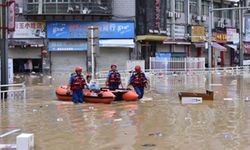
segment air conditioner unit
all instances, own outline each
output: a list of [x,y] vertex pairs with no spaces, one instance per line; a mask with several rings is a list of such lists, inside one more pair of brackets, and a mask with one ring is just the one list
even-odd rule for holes
[[218,20],[218,21],[223,22],[225,21],[223,20],[225,19],[221,18],[219,19]]
[[16,14],[22,14],[23,12],[23,8],[22,7],[18,7],[16,10]]
[[223,28],[224,28],[224,22],[219,20],[217,23],[216,27]]
[[201,19],[204,23],[207,19],[207,16],[202,16]]
[[196,21],[200,21],[201,19],[201,17],[200,16],[196,16],[195,19]]
[[167,14],[168,18],[172,18],[174,15],[174,13],[172,12],[167,12]]
[[181,13],[175,13],[175,18],[178,19],[176,18],[181,18]]
[[149,29],[149,33],[153,33],[155,32],[151,29]]
[[229,24],[229,20],[228,19],[224,19],[224,25],[228,25]]

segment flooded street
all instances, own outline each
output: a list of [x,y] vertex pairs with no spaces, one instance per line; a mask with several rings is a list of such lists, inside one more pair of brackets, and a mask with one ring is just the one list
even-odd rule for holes
[[[21,129],[21,131],[7,136],[0,139],[0,144],[8,144],[15,143],[15,137],[21,133],[35,133],[35,150],[126,150],[151,149],[164,150],[168,149],[173,150],[191,150],[195,149],[204,150],[220,150],[224,149],[229,150],[250,150],[250,72],[213,72],[210,74],[205,74],[201,73],[182,75],[183,74],[163,75],[157,75],[151,78],[151,90],[147,90],[144,100],[136,102],[116,102],[110,105],[104,104],[90,104],[74,105],[70,102],[61,102],[56,100],[55,87],[67,83],[67,75],[38,76],[34,75],[23,77],[20,76],[14,80],[19,82],[25,79],[27,86],[27,100],[20,99],[4,101],[1,102],[0,127],[0,134],[16,129]],[[201,104],[185,105],[181,104],[178,96],[178,92],[185,91],[192,91],[203,92],[210,87],[215,93],[215,101],[205,101]]]

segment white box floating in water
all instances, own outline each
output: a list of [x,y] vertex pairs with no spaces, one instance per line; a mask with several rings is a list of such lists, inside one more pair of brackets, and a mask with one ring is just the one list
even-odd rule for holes
[[233,99],[231,98],[224,98],[225,101],[233,101]]
[[16,137],[16,142],[17,142],[16,146],[17,148],[15,149],[20,150],[33,150],[34,148],[34,134],[24,133],[21,134]]
[[202,97],[182,97],[181,101],[183,105],[184,104],[198,104],[202,103],[202,99],[203,101]]

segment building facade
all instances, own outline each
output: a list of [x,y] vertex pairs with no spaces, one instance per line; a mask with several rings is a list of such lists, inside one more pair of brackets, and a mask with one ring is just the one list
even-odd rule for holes
[[[88,39],[88,26],[93,25],[99,27],[99,49],[95,56],[96,58],[96,71],[100,71],[110,69],[111,64],[116,63],[120,69],[126,69],[126,61],[130,59],[135,45],[134,39],[135,35],[134,30],[135,32],[135,0],[130,0],[125,2],[121,0],[43,0],[25,0],[21,1],[17,1],[17,24],[24,24],[23,32],[31,34],[33,36],[24,35],[20,38],[15,35],[21,31],[17,27],[16,30],[10,38],[10,52],[9,56],[13,58],[17,65],[22,61],[26,61],[30,59],[35,63],[35,59],[39,59],[39,71],[44,70],[48,70],[51,72],[66,72],[73,71],[75,67],[79,65],[84,68],[88,68],[88,50],[90,49]],[[27,44],[24,47],[22,41],[32,43],[31,41],[41,41],[41,45],[29,46],[32,44]],[[43,27],[42,29],[33,28],[33,24],[38,24],[42,23]],[[36,37],[38,31],[40,35],[42,30],[42,36]],[[15,69],[15,72],[21,72],[21,69]],[[21,68],[21,66],[17,66],[16,68]]]
[[[137,36],[136,38],[138,54],[139,58],[147,60],[147,63],[149,57],[165,56],[168,57],[203,57],[207,58],[208,41],[209,11],[210,0],[142,0],[138,0],[136,6],[136,24],[137,28],[136,32]],[[239,64],[239,11],[225,10],[223,11],[214,11],[212,19],[213,23],[212,31],[213,35],[212,50],[212,66],[233,66]],[[213,8],[226,8],[239,6],[239,2],[237,3],[232,1],[222,0],[213,0]],[[246,6],[245,2],[241,1],[241,6]],[[160,53],[165,53],[168,55],[157,55]]]
[[[31,60],[33,64],[32,70],[36,72],[42,71],[59,72],[71,71],[77,64],[88,69],[88,25],[95,25],[99,27],[99,49],[96,55],[96,65],[97,71],[108,70],[111,63],[117,63],[119,69],[126,69],[126,61],[132,59],[143,59],[146,63],[146,68],[149,68],[149,58],[161,56],[168,57],[203,57],[207,58],[208,23],[209,8],[210,0],[108,0],[17,0],[17,7],[16,32],[9,34],[9,57],[13,59],[15,72],[21,72],[27,69],[27,62]],[[212,66],[233,66],[239,64],[239,21],[240,13],[236,11],[227,10],[229,11],[214,11],[213,18]],[[226,0],[213,0],[213,8],[232,7],[239,6],[239,3]],[[248,59],[250,51],[250,39],[248,35],[248,28],[246,24],[244,43],[244,50],[245,58]],[[242,6],[246,6],[248,2],[242,1]],[[245,22],[249,20],[246,13]]]

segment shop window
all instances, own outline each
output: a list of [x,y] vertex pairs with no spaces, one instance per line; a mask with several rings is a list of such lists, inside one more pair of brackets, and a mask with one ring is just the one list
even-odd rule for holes
[[171,9],[171,0],[166,0],[166,4],[167,6],[166,7],[169,12]]
[[176,0],[175,3],[175,11],[178,12],[183,12],[184,14],[184,0]]
[[[214,11],[214,17],[221,17],[221,11]],[[220,8],[220,4],[219,3],[215,3],[213,4],[214,8]]]
[[189,5],[190,9],[190,13],[194,14],[198,14],[198,4],[197,0],[190,0],[190,4]]
[[202,3],[202,15],[209,16],[209,2],[205,1]]
[[37,72],[41,72],[42,70],[42,66],[41,59],[13,59],[13,67],[14,73],[24,73]]

